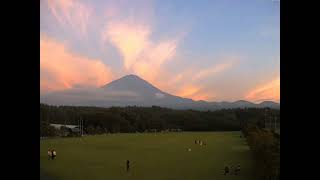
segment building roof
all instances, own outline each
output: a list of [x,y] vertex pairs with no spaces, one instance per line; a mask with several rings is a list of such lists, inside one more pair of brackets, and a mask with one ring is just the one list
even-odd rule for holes
[[50,126],[52,126],[58,129],[59,129],[63,126],[71,129],[77,128],[79,127],[75,125],[71,125],[59,124],[50,124]]

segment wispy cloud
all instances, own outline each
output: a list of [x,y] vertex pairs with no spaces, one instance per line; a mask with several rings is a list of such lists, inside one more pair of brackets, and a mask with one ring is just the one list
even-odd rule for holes
[[178,42],[178,38],[172,38],[161,40],[157,42],[151,40],[152,29],[150,25],[139,21],[132,18],[121,20],[114,20],[107,23],[103,32],[102,37],[103,41],[108,41],[112,44],[118,49],[120,53],[123,58],[124,66],[127,71],[134,73],[143,77],[148,80],[152,80],[157,74],[160,70],[162,64],[170,60],[176,54],[176,50]]
[[41,92],[44,93],[52,91],[61,90],[71,88],[77,86],[99,86],[104,84],[108,82],[112,79],[112,72],[101,60],[97,59],[93,59],[79,55],[73,52],[68,49],[63,42],[59,42],[41,33],[40,46],[40,73],[41,75],[40,80]]
[[267,82],[264,84],[257,86],[248,92],[246,96],[244,97],[248,100],[255,102],[259,102],[264,101],[266,100],[279,102],[280,100],[280,76],[277,76],[277,77],[268,82]]
[[[131,73],[134,73],[150,81],[153,81],[155,77],[160,70],[162,65],[166,62],[173,58],[176,53],[178,42],[181,38],[183,33],[180,34],[175,37],[165,38],[157,41],[151,40],[152,30],[152,23],[149,22],[143,19],[132,16],[128,16],[123,18],[115,17],[108,15],[108,19],[104,28],[101,35],[103,42],[109,42],[118,49],[119,52],[123,59],[124,66],[127,71]],[[110,13],[113,15],[116,13]]]
[[210,78],[212,78],[215,76],[225,72],[229,70],[237,64],[240,60],[240,56],[228,56],[219,60],[220,63],[217,63],[206,68],[195,69],[195,68],[190,69],[190,68],[176,74],[167,75],[165,76],[172,77],[160,85],[165,89],[169,89],[172,93],[183,97],[190,98],[196,100],[213,100],[216,96],[212,89],[209,92],[206,86],[207,84],[200,81]]
[[149,46],[149,42],[148,38],[150,34],[150,28],[146,25],[141,24],[137,24],[131,21],[122,22],[112,21],[107,24],[102,34],[103,41],[107,41],[110,40],[113,45],[117,47],[123,57],[125,68],[129,69],[132,68],[133,64],[136,63],[137,59],[144,49]]
[[180,88],[175,94],[182,97],[189,98],[195,100],[207,100],[215,98],[215,93],[211,91],[209,92],[208,93],[205,89],[198,85],[190,84],[186,84]]
[[48,4],[49,8],[54,16],[58,21],[60,23],[63,25],[68,25],[72,27],[75,31],[80,33],[82,35],[86,33],[89,21],[90,16],[92,15],[93,9],[89,5],[85,4],[78,0],[48,0]]
[[216,74],[221,73],[229,69],[233,66],[234,66],[235,62],[236,61],[228,61],[230,62],[226,62],[211,66],[211,67],[201,70],[197,73],[196,72],[192,78],[192,80],[196,81],[202,79],[207,78]]

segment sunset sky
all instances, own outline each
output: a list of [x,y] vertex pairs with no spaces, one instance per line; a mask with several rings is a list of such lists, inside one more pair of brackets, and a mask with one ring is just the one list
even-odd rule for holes
[[163,91],[176,95],[196,100],[219,101],[225,101],[248,100],[254,102],[259,102],[267,100],[280,102],[280,0],[199,0],[195,1],[177,0],[42,0],[40,6],[40,86],[42,94],[50,92],[78,87],[99,87],[128,74],[135,74],[148,81]]

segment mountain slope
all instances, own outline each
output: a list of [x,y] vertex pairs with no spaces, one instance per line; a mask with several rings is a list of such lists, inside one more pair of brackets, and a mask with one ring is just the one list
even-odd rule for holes
[[41,96],[40,101],[39,102],[54,105],[89,106],[98,106],[102,107],[119,106],[153,106],[153,105],[172,108],[175,109],[186,109],[209,110],[232,108],[257,107],[257,108],[264,107],[279,108],[279,104],[270,101],[257,104],[242,100],[234,102],[215,102],[197,101],[172,95],[162,91],[146,81],[135,75],[128,75],[111,82],[99,88],[77,88],[56,92]]

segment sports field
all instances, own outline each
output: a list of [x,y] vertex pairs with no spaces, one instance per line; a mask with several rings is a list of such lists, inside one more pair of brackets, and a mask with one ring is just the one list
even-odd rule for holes
[[[250,180],[255,179],[253,174],[254,168],[254,163],[249,149],[244,138],[240,138],[240,132],[183,132],[179,133],[156,133],[116,134],[93,136],[88,136],[80,138],[64,138],[40,140],[40,178],[48,180],[52,179],[61,180],[129,180],[214,180],[233,179]],[[223,175],[223,169],[225,165],[236,165],[241,164],[241,170],[239,175]],[[54,160],[49,160],[47,154],[48,148],[54,148],[57,152],[57,158]],[[200,146],[193,141],[200,140],[207,142],[207,146]],[[126,173],[126,159],[130,160],[130,171]]]

